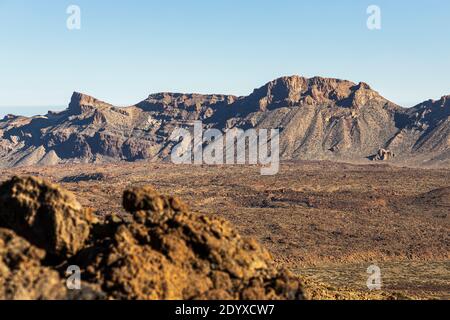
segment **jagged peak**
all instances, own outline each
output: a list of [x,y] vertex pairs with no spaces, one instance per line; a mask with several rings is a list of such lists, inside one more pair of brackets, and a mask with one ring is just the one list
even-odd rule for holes
[[439,102],[443,105],[442,106],[450,107],[450,95],[445,95],[443,96],[442,96],[440,100],[437,102]]
[[296,75],[278,78],[253,91],[249,98],[255,104],[259,105],[259,109],[263,111],[271,107],[307,104],[311,105],[330,104],[334,104],[346,107],[361,107],[373,100],[377,100],[385,103],[389,101],[382,97],[365,82],[361,82],[357,84],[351,81],[334,78],[314,77],[308,78]]
[[89,95],[78,92],[74,92],[72,95],[68,110],[74,114],[80,114],[88,111],[93,109],[97,109],[105,106],[112,107],[112,105],[100,100],[93,97]]
[[438,99],[429,99],[422,102],[414,106],[412,109],[422,108],[442,107],[442,108],[446,107],[450,107],[450,95],[445,95]]

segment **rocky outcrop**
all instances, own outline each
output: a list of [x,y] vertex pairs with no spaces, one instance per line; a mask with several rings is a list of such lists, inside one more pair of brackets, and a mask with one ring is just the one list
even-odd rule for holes
[[282,107],[288,107],[304,105],[335,105],[348,108],[356,108],[363,107],[371,103],[390,103],[374,91],[365,83],[356,84],[350,81],[330,78],[315,77],[310,79],[298,76],[292,76],[288,77],[283,77],[270,82],[255,91],[250,95],[237,102],[244,108],[254,111],[265,111]]
[[393,159],[395,156],[395,154],[389,150],[388,150],[381,148],[377,153],[377,154],[371,157],[372,160],[377,161],[387,161]]
[[[269,252],[254,240],[242,238],[226,221],[193,213],[177,198],[159,195],[151,186],[125,191],[123,203],[130,216],[127,221],[112,215],[103,222],[95,222],[67,191],[39,179],[16,177],[0,186],[0,225],[9,229],[0,229],[0,299],[56,299],[98,297],[119,299],[304,299],[301,281],[286,271],[277,269]],[[63,285],[64,271],[68,265],[77,265],[82,269],[84,291],[72,293]]]
[[450,96],[443,96],[442,98],[436,101],[432,100],[427,101],[414,107],[409,110],[410,120],[410,125],[411,129],[416,130],[422,133],[420,137],[414,145],[412,149],[416,152],[425,153],[443,153],[450,149]]
[[64,299],[67,294],[66,289],[62,281],[57,272],[41,265],[41,263],[45,256],[45,251],[35,247],[12,231],[0,228],[0,300],[17,300]]
[[91,225],[93,218],[90,211],[82,208],[72,194],[52,184],[36,178],[22,178],[14,177],[13,179],[4,183],[0,187],[0,227],[11,229],[38,247],[44,249],[51,254],[63,257],[69,257],[77,253],[83,246],[89,235]]
[[81,281],[79,290],[69,290],[66,283],[64,272],[55,267],[48,266],[46,260],[46,252],[34,246],[11,230],[0,228],[0,300],[93,300],[104,299],[105,296],[97,286]]
[[72,96],[68,109],[69,114],[78,115],[84,113],[104,107],[112,107],[112,105],[106,103],[88,95],[77,92],[74,92]]
[[114,234],[113,245],[109,248],[101,265],[106,291],[111,291],[114,298],[156,299],[298,299],[303,298],[300,282],[287,272],[276,270],[270,254],[254,240],[241,238],[227,222],[217,218],[211,218],[189,212],[184,204],[176,198],[159,195],[154,189],[148,188],[127,190],[124,195],[124,207],[132,214],[134,221],[127,225],[120,225]]

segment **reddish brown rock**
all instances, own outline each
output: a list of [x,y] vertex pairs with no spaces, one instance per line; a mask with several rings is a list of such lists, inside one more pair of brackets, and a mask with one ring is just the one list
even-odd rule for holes
[[23,178],[15,177],[0,186],[0,226],[11,229],[38,247],[45,249],[48,253],[59,256],[71,256],[81,249],[89,236],[90,228],[93,219],[89,210],[83,209],[71,193],[55,185],[36,178]]
[[[82,209],[70,193],[57,186],[35,178],[20,178],[16,177],[0,186],[0,224],[9,230],[0,228],[0,299],[187,299],[292,299],[340,297],[328,288],[307,284],[298,277],[276,267],[270,253],[255,240],[242,238],[229,223],[222,219],[193,213],[177,198],[161,195],[151,187],[135,188],[124,192],[123,205],[129,213],[126,217],[111,215],[102,222],[94,221],[89,212]],[[65,284],[67,267],[77,265],[81,271],[81,290],[68,290]],[[359,295],[342,295],[342,298],[359,298]]]
[[271,255],[254,240],[241,238],[227,222],[218,218],[212,218],[189,212],[184,204],[175,198],[160,196],[151,186],[138,189],[129,190],[124,193],[124,207],[135,217],[135,222],[120,226],[114,236],[114,240],[103,264],[104,288],[113,298],[155,299],[299,299],[303,297],[299,280],[284,271],[280,271],[275,268]]
[[0,300],[31,300],[44,299],[48,300],[57,299],[64,299],[67,294],[66,289],[57,272],[46,267],[41,267],[41,260],[46,256],[44,251],[33,246],[24,239],[18,236],[12,231],[4,229],[0,229]]

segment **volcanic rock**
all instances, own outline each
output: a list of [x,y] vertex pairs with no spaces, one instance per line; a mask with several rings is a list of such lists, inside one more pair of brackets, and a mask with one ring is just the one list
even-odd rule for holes
[[0,229],[0,300],[39,300],[43,299],[47,300],[60,299],[64,299],[67,294],[66,289],[57,272],[46,267],[41,267],[41,260],[46,256],[44,251],[33,246],[24,239],[18,236],[12,231],[4,229]]
[[124,207],[133,215],[134,221],[128,224],[119,225],[107,250],[102,252],[104,259],[94,269],[101,268],[103,288],[112,298],[121,299],[298,299],[303,298],[300,281],[285,271],[276,270],[271,255],[255,241],[241,238],[226,221],[189,212],[184,204],[176,198],[159,195],[151,186],[124,191]]
[[57,256],[71,256],[81,249],[90,232],[90,224],[93,220],[90,211],[82,208],[71,193],[62,189],[55,185],[36,178],[23,178],[15,177],[0,186],[0,226],[11,229],[35,245]]
[[[194,299],[265,299],[349,298],[365,297],[369,294],[339,294],[327,287],[314,285],[276,266],[270,253],[254,240],[241,237],[228,222],[220,218],[193,213],[176,197],[161,195],[151,187],[132,188],[124,192],[123,204],[127,212],[120,215],[110,214],[104,221],[94,220],[88,211],[83,209],[69,192],[55,185],[36,178],[14,178],[0,185],[0,299]],[[81,290],[70,290],[65,286],[67,267],[78,266],[81,272]]]
[[[225,220],[192,213],[178,198],[161,195],[151,187],[134,188],[124,192],[123,203],[132,219],[124,219],[111,214],[104,222],[95,221],[87,210],[83,209],[70,193],[55,185],[36,178],[21,178],[15,177],[0,186],[0,225],[11,230],[0,229],[0,283],[5,290],[0,295],[3,299],[26,299],[97,298],[101,296],[113,299],[299,299],[304,298],[300,280],[286,271],[277,269],[269,252],[254,240],[241,238]],[[86,289],[78,294],[67,291],[63,284],[64,269],[71,264],[81,266]],[[96,292],[96,288],[101,288],[103,293]],[[48,266],[43,266],[44,260]]]

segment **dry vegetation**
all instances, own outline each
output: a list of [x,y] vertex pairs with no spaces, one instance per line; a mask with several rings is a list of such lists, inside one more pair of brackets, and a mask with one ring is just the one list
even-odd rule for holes
[[450,169],[429,170],[393,167],[382,165],[361,166],[328,162],[295,162],[283,163],[279,174],[275,176],[260,176],[258,167],[246,166],[227,166],[219,167],[197,166],[177,166],[169,164],[137,163],[130,164],[90,165],[78,165],[36,168],[21,168],[1,170],[2,181],[13,175],[28,175],[39,176],[60,184],[75,193],[82,205],[98,209],[98,215],[107,215],[112,213],[125,214],[121,205],[122,192],[130,186],[153,185],[163,193],[180,196],[196,211],[208,214],[216,214],[229,220],[237,227],[242,235],[255,237],[272,252],[277,262],[296,272],[308,275],[327,284],[338,286],[346,286],[355,290],[366,291],[366,268],[373,263],[379,264],[383,273],[384,290],[403,292],[420,297],[449,298],[450,286]]

